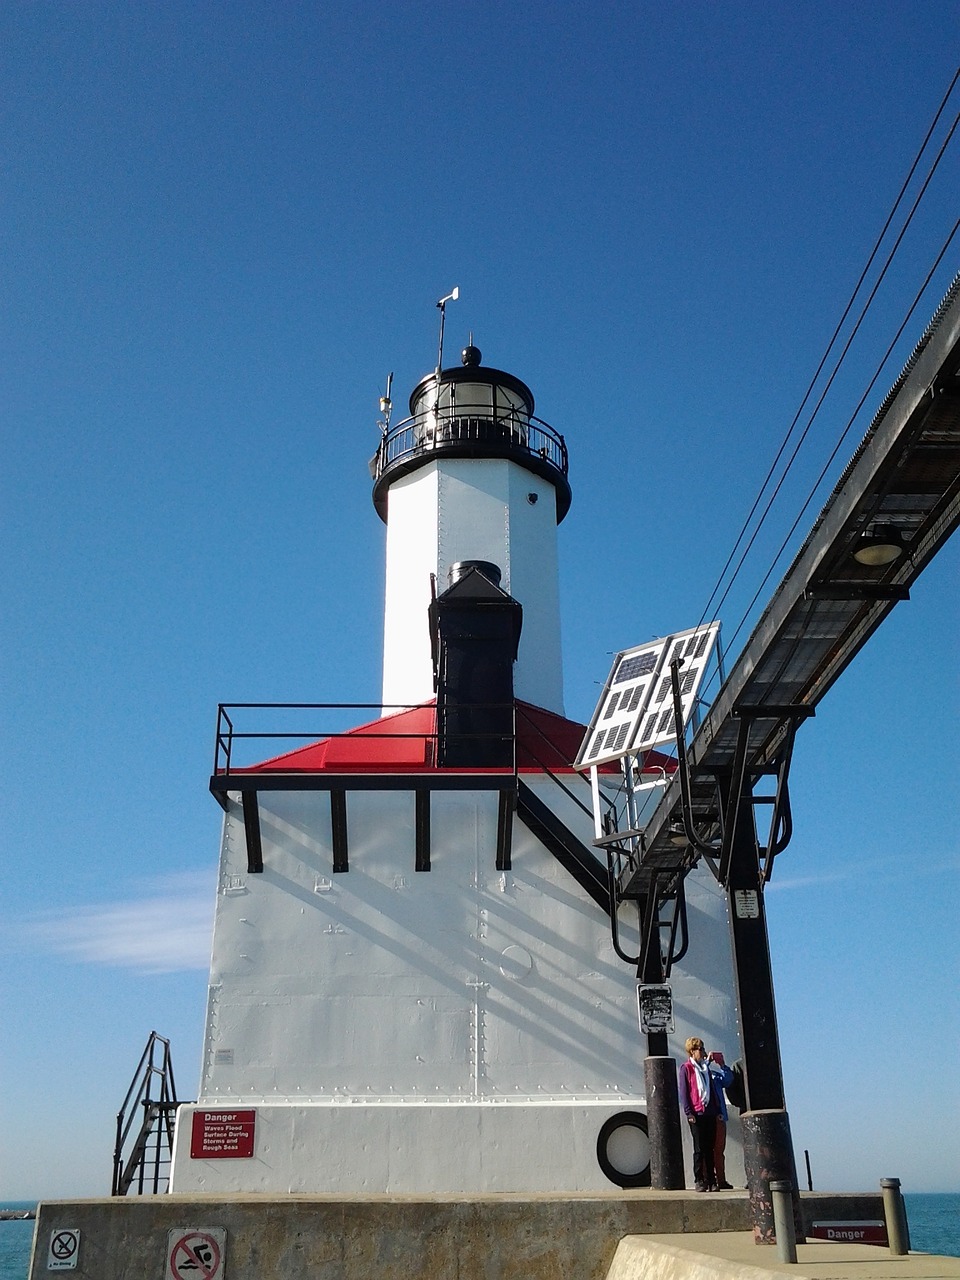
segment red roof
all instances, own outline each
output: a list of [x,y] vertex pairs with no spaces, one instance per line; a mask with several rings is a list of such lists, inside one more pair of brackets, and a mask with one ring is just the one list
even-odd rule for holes
[[[253,765],[233,770],[236,774],[265,773],[377,772],[388,773],[425,772],[434,770],[434,749],[436,729],[436,705],[430,704],[395,713]],[[518,700],[516,704],[517,767],[522,770],[539,770],[545,766],[555,772],[572,772],[572,766],[587,726]],[[647,755],[647,764],[671,773],[676,766],[675,759],[652,752]],[[464,772],[503,772],[499,770],[470,770]]]

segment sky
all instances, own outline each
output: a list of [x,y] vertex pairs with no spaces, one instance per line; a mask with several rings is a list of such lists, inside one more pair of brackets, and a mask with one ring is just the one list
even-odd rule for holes
[[[392,370],[397,408],[436,360],[437,299],[460,286],[445,325],[451,359],[472,332],[486,362],[521,376],[569,447],[573,506],[559,533],[567,714],[587,721],[615,651],[696,623],[955,71],[959,18],[949,1],[659,4],[353,3],[11,2],[1,7],[0,506],[3,551],[0,662],[4,795],[0,905],[0,1199],[97,1195],[109,1191],[115,1116],[150,1030],[169,1037],[181,1096],[197,1091],[221,812],[208,791],[218,701],[376,701],[380,685],[384,530],[372,507],[367,462],[377,446],[378,398]],[[777,864],[767,899],[787,1102],[799,1162],[807,1149],[818,1189],[869,1189],[895,1175],[907,1191],[960,1190],[960,1111],[944,1101],[958,1048],[958,539],[952,540],[799,732],[791,782],[796,836]],[[719,612],[731,658],[749,635],[750,602],[955,223],[960,153],[951,143],[750,557]],[[960,265],[960,241],[945,253],[789,547],[797,546]],[[758,600],[762,606],[787,566],[782,559]]]

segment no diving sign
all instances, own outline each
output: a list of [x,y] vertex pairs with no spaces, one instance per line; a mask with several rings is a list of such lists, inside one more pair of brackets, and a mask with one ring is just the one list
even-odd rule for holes
[[168,1232],[166,1280],[223,1280],[226,1232],[223,1228],[193,1229],[181,1228]]
[[51,1231],[48,1255],[47,1270],[77,1269],[80,1240],[80,1231],[76,1229],[55,1228]]

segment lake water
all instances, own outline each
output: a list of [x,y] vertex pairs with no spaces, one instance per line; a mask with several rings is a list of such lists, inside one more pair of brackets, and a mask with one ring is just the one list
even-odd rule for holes
[[[912,1249],[921,1252],[960,1257],[960,1194],[909,1194],[905,1195]],[[0,1280],[27,1280],[34,1221],[0,1221]],[[34,1209],[34,1202],[8,1202],[0,1205],[4,1209]]]
[[[26,1280],[28,1272],[33,1230],[35,1224],[33,1220],[20,1220],[14,1221],[0,1220],[0,1280]],[[5,1202],[0,1204],[0,1208],[8,1210],[19,1209],[35,1209],[35,1202]]]
[[911,1248],[921,1252],[960,1257],[960,1194],[915,1194],[905,1193],[904,1198],[907,1211]]

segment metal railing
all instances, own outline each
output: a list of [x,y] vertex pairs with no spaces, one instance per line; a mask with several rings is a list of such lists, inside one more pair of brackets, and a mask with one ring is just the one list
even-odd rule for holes
[[414,459],[426,453],[450,448],[501,447],[509,455],[525,455],[540,462],[549,464],[566,477],[568,472],[568,456],[564,438],[548,424],[514,407],[459,403],[455,405],[427,408],[391,427],[382,438],[375,460],[375,479],[379,480],[384,471],[404,461]]
[[[157,1194],[168,1189],[176,1110],[180,1104],[176,1095],[169,1041],[152,1031],[117,1117],[111,1195],[126,1196],[135,1186],[136,1194]],[[133,1132],[139,1118],[139,1128]]]
[[[321,741],[349,740],[354,743],[405,740],[423,741],[426,745],[424,766],[435,767],[440,758],[439,746],[441,739],[492,744],[510,742],[510,763],[490,767],[515,768],[516,742],[515,724],[509,731],[476,731],[458,726],[452,729],[447,726],[450,715],[459,712],[483,713],[513,711],[513,704],[490,703],[466,708],[440,707],[441,727],[411,731],[396,731],[371,727],[378,719],[398,711],[436,711],[436,703],[392,705],[379,703],[250,703],[218,704],[213,777],[230,775],[234,768],[241,770],[263,762],[235,759],[244,744],[260,743],[264,750],[269,750],[268,744],[286,744],[290,750]],[[355,710],[373,711],[371,726],[358,733],[356,726],[339,730],[315,726],[290,729],[238,729],[237,723],[249,713],[265,712],[275,714],[275,722],[290,712],[317,712],[336,713]]]
[[[423,704],[414,708],[385,705],[378,703],[319,703],[313,702],[285,703],[243,702],[218,705],[218,710],[213,775],[230,774],[235,763],[234,750],[237,744],[248,742],[270,743],[305,744],[340,737],[356,737],[355,727],[341,732],[317,727],[289,730],[238,730],[235,723],[238,713],[264,712],[280,714],[290,712],[332,712],[352,710],[373,711],[372,719],[401,710],[432,708],[433,704]],[[396,738],[423,738],[429,735],[435,742],[436,734],[385,732],[369,735],[377,739]],[[248,762],[242,762],[237,768],[249,767]]]

